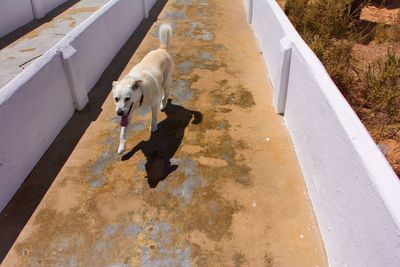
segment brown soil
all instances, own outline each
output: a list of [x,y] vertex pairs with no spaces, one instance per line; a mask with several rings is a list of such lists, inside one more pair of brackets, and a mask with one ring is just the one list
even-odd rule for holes
[[280,5],[282,9],[284,9],[286,1],[287,0],[276,0],[279,5]]

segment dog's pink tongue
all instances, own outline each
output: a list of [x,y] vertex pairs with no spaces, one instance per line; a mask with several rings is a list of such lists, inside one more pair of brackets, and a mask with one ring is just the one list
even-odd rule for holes
[[128,115],[125,115],[121,116],[121,119],[120,124],[122,127],[126,127],[127,126],[129,121],[128,120]]

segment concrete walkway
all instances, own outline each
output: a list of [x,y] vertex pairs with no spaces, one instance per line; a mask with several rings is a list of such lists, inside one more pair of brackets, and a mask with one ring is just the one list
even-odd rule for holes
[[[102,107],[102,112],[86,131],[5,259],[2,266],[254,266],[326,266],[326,257],[296,158],[281,116],[275,114],[271,105],[271,88],[265,74],[265,68],[253,34],[246,20],[241,0],[223,1],[194,0],[190,1],[170,0],[160,15],[160,20],[154,25],[124,70],[123,76],[150,50],[158,46],[157,27],[163,21],[173,21],[176,30],[171,49],[175,59],[174,87],[172,91],[172,101],[159,119],[158,131],[151,136],[148,130],[150,114],[138,114],[133,117],[128,134],[127,153],[122,157],[116,154],[118,142],[118,130],[113,101],[109,96]],[[96,87],[110,88],[111,80],[102,78]]]
[[[0,70],[0,89],[39,57],[53,46],[59,41],[68,33],[109,0],[82,0],[78,2],[74,1],[70,1],[52,11],[44,18],[30,23],[8,35],[0,39]],[[71,5],[73,3],[77,4]]]

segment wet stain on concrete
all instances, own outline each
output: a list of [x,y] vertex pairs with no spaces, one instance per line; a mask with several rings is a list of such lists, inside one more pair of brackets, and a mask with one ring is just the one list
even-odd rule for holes
[[176,249],[167,251],[156,256],[152,256],[147,248],[143,247],[143,255],[141,259],[141,267],[168,266],[192,266],[191,259],[191,248],[180,249]]
[[185,13],[181,11],[177,11],[171,10],[172,11],[167,11],[166,14],[165,13],[167,19],[174,20],[179,20],[186,19],[186,17]]
[[187,103],[187,101],[193,100],[193,91],[190,87],[190,82],[187,80],[177,80],[175,83],[174,87],[171,91],[171,95],[177,99],[178,99],[178,103]]
[[192,202],[194,192],[200,188],[206,186],[206,181],[199,172],[198,167],[198,163],[195,161],[188,158],[179,159],[175,158],[171,160],[171,164],[178,165],[176,166],[181,166],[178,171],[183,179],[180,186],[177,186],[172,188],[166,184],[161,184],[158,189],[158,190],[162,191],[166,191],[176,197],[180,199],[180,205],[185,206]]
[[145,130],[146,128],[147,123],[144,121],[137,121],[133,120],[133,121],[129,126],[129,131],[128,133],[132,131],[135,132],[139,132]]
[[119,230],[119,226],[114,224],[107,224],[109,225],[105,225],[103,232],[103,237],[106,239],[116,234]]
[[126,226],[125,230],[125,234],[130,237],[134,240],[135,240],[138,235],[142,230],[142,227],[138,224],[133,224],[135,225],[130,225]]
[[88,179],[87,177],[88,182],[93,189],[99,188],[103,186],[107,183],[107,178],[104,174],[104,172],[107,167],[110,163],[110,160],[112,160],[112,158],[115,158],[114,153],[108,152],[104,152],[99,159],[94,162],[90,168],[90,173]]
[[204,51],[200,51],[198,54],[199,58],[204,61],[214,61],[215,59],[214,55],[212,53]]
[[187,60],[184,61],[177,65],[179,66],[178,67],[179,71],[186,74],[191,72],[193,65],[193,63],[191,61]]
[[188,32],[185,33],[185,36],[192,39],[197,40],[207,41],[211,41],[214,39],[214,35],[213,33],[209,31],[208,27],[204,24],[199,22],[189,22],[188,24],[189,28]]

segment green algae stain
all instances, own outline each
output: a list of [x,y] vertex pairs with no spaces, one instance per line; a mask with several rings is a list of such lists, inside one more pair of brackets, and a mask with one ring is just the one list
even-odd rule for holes
[[239,85],[234,88],[225,84],[227,84],[226,80],[220,81],[219,87],[209,92],[209,96],[211,97],[214,104],[219,105],[234,105],[238,106],[242,108],[249,108],[255,105],[255,102],[252,93],[247,89],[241,85]]

